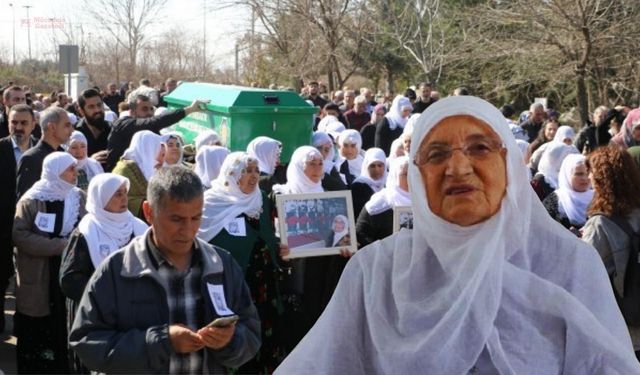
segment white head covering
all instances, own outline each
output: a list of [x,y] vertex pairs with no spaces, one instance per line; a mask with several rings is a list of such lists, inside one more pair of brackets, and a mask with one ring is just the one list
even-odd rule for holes
[[329,154],[323,161],[323,168],[325,173],[330,173],[334,166],[335,152],[334,144],[332,139],[327,133],[318,131],[313,133],[312,138],[312,146],[316,148],[320,146],[327,146],[331,147]]
[[220,172],[221,167],[225,159],[230,152],[227,148],[220,146],[215,146],[205,145],[198,149],[196,156],[194,171],[200,178],[204,187],[209,189],[211,186],[211,182],[217,178]]
[[554,136],[553,141],[564,142],[565,139],[569,138],[573,143],[573,141],[575,137],[575,132],[573,128],[571,126],[563,125],[558,128]]
[[519,139],[516,139],[516,143],[523,157],[524,157],[530,144],[527,141]]
[[[177,163],[172,165],[180,165],[183,160],[183,154],[184,154],[183,150],[184,142],[180,133],[173,131],[161,135],[161,141],[166,145],[171,139],[175,139],[180,153],[180,155]],[[171,166],[167,162],[165,157],[164,166]],[[168,145],[166,150],[168,153]]]
[[331,135],[336,143],[338,142],[340,134],[347,129],[346,128],[341,122],[337,121],[336,122],[332,122],[327,125],[325,132]]
[[119,118],[131,117],[130,112],[129,110],[126,110],[119,113]]
[[[404,148],[402,136],[394,140],[391,145],[389,159],[388,157],[389,162],[401,156],[404,156]],[[402,154],[400,154],[400,151],[402,151]]]
[[200,133],[196,137],[194,141],[196,149],[197,150],[206,145],[214,145],[218,142],[221,142],[221,138],[219,136],[215,131],[211,130],[207,130]]
[[344,223],[344,227],[342,231],[338,232],[334,232],[332,244],[332,246],[336,246],[340,241],[343,237],[349,233],[349,222],[346,216],[342,215],[336,215],[333,220],[332,227],[332,231],[333,229],[333,223],[335,223],[336,219],[340,219]]
[[407,206],[411,206],[411,197],[408,191],[406,191],[400,188],[399,183],[400,174],[403,168],[409,164],[409,160],[407,156],[399,156],[390,162],[389,174],[387,178],[385,188],[373,195],[365,205],[365,208],[370,215],[376,215],[394,207]]
[[104,113],[104,117],[105,121],[110,122],[111,122],[115,121],[118,117],[118,115],[114,112],[110,110],[106,110]]
[[[614,298],[608,276],[596,251],[559,225],[549,216],[529,184],[523,162],[512,135],[500,112],[484,100],[468,96],[455,96],[436,101],[422,115],[411,142],[418,146],[430,130],[445,118],[454,115],[470,115],[488,124],[500,137],[506,148],[506,169],[508,185],[499,211],[486,221],[465,228],[445,221],[430,210],[420,171],[413,163],[409,163],[409,179],[415,230],[403,230],[381,241],[377,241],[359,251],[348,263],[331,301],[314,327],[279,367],[275,374],[308,373],[396,373],[465,374],[483,359],[496,369],[485,368],[487,373],[513,374],[602,373],[640,373],[640,366],[634,356],[628,331]],[[410,158],[415,158],[418,147],[412,147]]]
[[161,150],[162,144],[162,140],[160,136],[148,130],[143,130],[135,133],[132,138],[130,146],[124,153],[122,159],[134,161],[140,169],[148,182],[155,172],[156,159]]
[[546,182],[554,189],[558,187],[558,176],[562,162],[567,155],[580,152],[572,145],[568,145],[562,142],[551,141],[547,146],[540,160],[538,167],[538,171],[543,174]]
[[66,237],[73,230],[78,219],[80,208],[80,190],[73,185],[59,178],[63,172],[72,165],[77,165],[76,159],[66,152],[53,152],[45,157],[43,161],[43,167],[40,178],[21,198],[21,200],[26,199],[45,201],[64,201],[63,225],[59,236]]
[[168,108],[164,107],[157,107],[154,112],[154,116],[158,116],[163,114],[164,113],[168,111]]
[[344,126],[335,115],[326,115],[326,116],[322,118],[319,122],[317,127],[317,131],[327,132],[330,124],[335,123],[341,124]]
[[104,173],[91,180],[88,187],[86,208],[88,212],[79,223],[78,229],[85,238],[87,243],[91,260],[95,269],[110,254],[123,247],[135,236],[143,235],[148,226],[143,221],[133,216],[129,210],[121,213],[108,212],[104,208],[123,183],[129,190],[129,178],[110,173]]
[[[355,179],[354,182],[360,182],[365,183],[370,186],[374,193],[378,192],[384,188],[386,182],[387,176],[387,165],[386,156],[383,150],[379,148],[373,147],[366,150],[361,169],[360,176]],[[369,173],[369,166],[374,162],[381,162],[385,165],[384,169],[384,173],[382,177],[376,180],[372,179]]]
[[77,116],[73,113],[67,111],[68,119],[69,117],[69,122],[73,125],[75,125],[78,121],[78,120]]
[[282,148],[281,142],[265,136],[259,136],[250,142],[247,147],[247,153],[251,156],[258,160],[260,171],[271,175],[274,173]]
[[[77,159],[77,168],[85,171],[89,180],[89,181],[95,176],[105,172],[99,162],[87,156],[82,159]],[[77,131],[73,131],[69,139],[68,144],[70,148],[74,144],[72,143],[78,142],[88,146],[87,140],[85,136],[82,132]]]
[[208,242],[213,238],[230,222],[243,213],[252,218],[259,218],[262,211],[263,202],[261,190],[257,187],[252,193],[246,194],[241,191],[238,182],[248,165],[253,162],[258,163],[258,160],[243,152],[233,152],[227,156],[222,166],[219,176],[212,183],[212,187],[204,193],[204,206],[201,226],[197,236]]
[[402,112],[404,108],[413,108],[409,98],[405,97],[401,95],[397,95],[394,99],[388,113],[384,115],[388,120],[390,129],[394,130],[398,127],[404,128],[408,120],[402,116]]
[[350,161],[341,155],[340,156],[337,165],[341,166],[345,161],[348,163],[350,173],[356,177],[360,175],[362,168],[362,164],[364,160],[360,152],[362,145],[362,140],[361,136],[359,132],[353,129],[347,129],[342,132],[338,138],[338,142],[341,148],[345,143],[355,144],[358,151],[356,157]]
[[316,159],[322,160],[322,156],[318,149],[311,146],[301,146],[294,151],[287,169],[287,183],[283,185],[277,184],[273,186],[273,191],[278,194],[296,194],[322,192],[324,191],[321,181],[315,183],[305,175],[304,170],[306,163]]
[[578,192],[574,190],[571,184],[571,180],[576,167],[579,165],[584,165],[586,160],[586,156],[579,154],[570,154],[565,157],[562,163],[559,174],[559,183],[558,188],[555,192],[558,197],[558,206],[559,212],[566,214],[572,224],[581,226],[587,221],[587,209],[593,198],[594,192],[591,186],[586,192]]

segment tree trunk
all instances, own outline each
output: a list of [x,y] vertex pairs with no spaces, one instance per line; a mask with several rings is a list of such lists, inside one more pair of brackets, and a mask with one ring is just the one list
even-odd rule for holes
[[393,70],[388,67],[387,66],[386,73],[386,78],[385,87],[386,91],[393,92],[395,92],[394,87],[394,83]]
[[577,104],[578,110],[581,120],[582,126],[586,126],[589,120],[588,109],[588,99],[585,81],[585,70],[579,70],[576,72]]

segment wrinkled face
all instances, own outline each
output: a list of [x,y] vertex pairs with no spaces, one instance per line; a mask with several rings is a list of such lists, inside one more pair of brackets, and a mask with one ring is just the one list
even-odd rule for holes
[[343,142],[341,147],[340,150],[341,155],[345,158],[349,160],[352,160],[356,158],[358,154],[358,149],[356,144],[345,141],[346,142]]
[[136,105],[136,109],[131,113],[132,117],[139,118],[148,118],[153,117],[154,112],[154,108],[151,102],[149,101],[143,101],[137,100]]
[[315,158],[304,163],[303,173],[313,182],[317,183],[321,181],[324,175],[323,166],[323,160],[319,158]]
[[70,184],[75,185],[77,180],[77,174],[76,165],[72,163],[60,176],[60,178],[64,181]]
[[73,126],[70,122],[67,114],[63,112],[60,116],[60,120],[56,123],[48,123],[49,128],[52,132],[52,136],[55,141],[61,144],[65,144],[68,140],[70,136],[73,131]]
[[100,96],[95,96],[89,98],[85,100],[84,108],[79,108],[80,114],[83,115],[90,124],[98,124],[104,120],[104,115],[103,104],[102,100]]
[[346,92],[344,98],[345,104],[350,107],[354,105],[355,95],[355,93],[353,92]]
[[337,233],[344,231],[345,228],[345,224],[341,217],[336,217],[333,222],[333,231]]
[[155,160],[156,160],[155,169],[158,169],[162,167],[164,163],[166,154],[166,148],[164,144],[162,144],[158,153]]
[[556,133],[558,128],[558,124],[554,122],[550,122],[546,124],[544,131],[545,138],[548,140],[552,140],[554,137]]
[[25,104],[26,102],[26,95],[24,91],[22,90],[13,90],[9,91],[9,96],[8,100],[3,104],[7,107],[10,108],[15,105],[21,104]]
[[572,189],[577,192],[585,192],[589,189],[590,185],[589,175],[588,170],[585,164],[579,164],[575,168],[570,181]]
[[26,112],[19,112],[11,111],[9,114],[9,130],[10,134],[15,138],[16,143],[20,143],[29,137],[35,126],[35,121],[33,117],[30,113]]
[[354,109],[357,114],[361,114],[365,112],[366,108],[366,103],[364,102],[354,103]]
[[377,180],[381,179],[384,175],[384,174],[386,167],[384,163],[380,161],[376,161],[374,162],[369,164],[368,169],[367,167],[370,176],[373,180]]
[[241,176],[238,181],[238,186],[241,191],[245,194],[249,194],[254,192],[258,185],[260,174],[260,170],[257,162],[249,162],[246,168],[242,170]]
[[471,116],[451,116],[441,121],[429,132],[420,145],[415,161],[418,166],[426,192],[429,208],[436,215],[449,222],[463,226],[469,226],[487,220],[498,211],[506,191],[507,182],[506,167],[506,149],[502,148],[500,138],[487,124]]
[[104,207],[105,211],[113,213],[122,213],[128,211],[128,193],[126,183],[123,183],[113,195]]
[[166,149],[165,160],[168,164],[172,165],[176,164],[180,161],[181,151],[180,142],[175,138],[170,138],[166,143]]
[[68,151],[72,156],[78,160],[86,159],[87,155],[87,146],[84,142],[74,141],[69,147]]
[[329,157],[333,144],[331,143],[326,143],[318,146],[315,148],[319,150],[325,160],[328,156]]
[[186,202],[179,201],[166,197],[159,203],[155,213],[147,201],[143,202],[143,209],[146,219],[152,225],[154,240],[160,251],[167,256],[182,257],[188,255],[192,248],[193,242],[200,227],[203,207],[203,195]]
[[403,190],[407,192],[409,192],[408,176],[408,164],[405,164],[401,170],[398,176],[399,180],[399,187]]

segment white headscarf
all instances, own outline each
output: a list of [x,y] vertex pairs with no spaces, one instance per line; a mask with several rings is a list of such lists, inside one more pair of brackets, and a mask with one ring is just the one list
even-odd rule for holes
[[319,122],[317,127],[317,131],[327,132],[328,130],[328,126],[333,123],[336,123],[341,124],[344,126],[335,115],[326,115],[326,116],[322,118]]
[[[180,155],[177,163],[171,165],[181,165],[183,158],[183,154],[184,154],[183,150],[184,142],[180,133],[175,132],[171,131],[173,132],[168,132],[162,135],[161,136],[161,141],[167,146],[166,152],[168,152],[168,142],[172,139],[176,139],[176,145],[179,151]],[[172,164],[168,164],[165,157],[164,166],[169,166]]]
[[344,131],[346,130],[346,128],[341,122],[337,121],[336,122],[332,122],[327,125],[326,130],[325,132],[333,137],[335,143],[336,142],[337,143],[339,139],[340,134]]
[[404,128],[408,120],[408,118],[403,117],[402,113],[404,108],[413,108],[409,98],[405,97],[401,95],[397,95],[394,99],[388,113],[384,115],[388,120],[390,129],[394,131],[397,127]]
[[[394,140],[391,145],[389,159],[388,157],[389,162],[399,157],[404,156],[404,146],[402,137],[399,137]],[[400,154],[400,151],[402,151],[402,154]]]
[[142,235],[148,227],[143,221],[133,216],[129,210],[121,213],[108,212],[104,208],[120,187],[125,183],[128,191],[130,182],[128,178],[110,173],[104,173],[91,180],[88,187],[86,208],[88,212],[79,223],[78,230],[85,238],[93,265],[96,269],[106,257],[126,245],[135,236]]
[[260,171],[271,175],[274,173],[282,148],[281,142],[265,136],[259,136],[250,142],[247,147],[247,153],[251,156],[258,160]]
[[333,220],[332,227],[332,231],[333,229],[333,224],[335,223],[336,219],[340,219],[344,223],[344,227],[342,231],[338,232],[334,232],[332,244],[332,246],[336,246],[340,241],[343,237],[349,233],[349,223],[347,217],[343,215],[336,215]]
[[488,124],[500,137],[506,148],[506,169],[508,185],[498,212],[486,221],[465,228],[445,221],[430,210],[420,170],[413,163],[409,163],[409,179],[415,230],[404,230],[360,250],[348,263],[331,301],[314,327],[277,369],[276,374],[307,373],[370,373],[375,374],[394,373],[467,374],[482,358],[495,368],[495,373],[506,374],[611,373],[621,374],[640,373],[640,367],[633,353],[629,333],[615,301],[607,274],[596,251],[560,226],[550,217],[531,188],[515,141],[500,112],[484,100],[468,96],[455,96],[436,101],[422,114],[412,139],[411,159],[415,158],[418,146],[431,129],[445,118],[455,115],[470,115]]
[[211,186],[211,182],[217,178],[220,172],[221,167],[225,159],[230,152],[227,148],[220,146],[215,146],[205,145],[198,149],[196,156],[194,171],[200,178],[204,187],[209,189]]
[[[84,170],[87,175],[89,181],[95,176],[99,174],[104,173],[104,171],[100,163],[87,156],[82,159],[77,159],[77,168]],[[85,146],[89,146],[87,140],[85,136],[82,132],[78,131],[73,131],[69,139],[68,144],[70,148],[76,142],[84,144]]]
[[573,142],[573,141],[575,137],[575,132],[573,128],[571,126],[563,125],[558,128],[554,136],[553,141],[561,142],[565,142],[563,141],[568,138]]
[[409,160],[407,156],[399,156],[390,162],[389,174],[387,178],[385,188],[373,195],[365,205],[365,208],[370,215],[376,215],[394,207],[411,206],[411,197],[408,191],[401,189],[399,185],[400,174],[403,168],[409,164]]
[[558,176],[562,162],[567,155],[580,152],[572,145],[568,145],[562,142],[552,141],[547,145],[538,165],[538,171],[543,174],[545,181],[554,189],[558,187]]
[[200,133],[196,137],[194,141],[196,149],[197,150],[206,145],[215,145],[217,143],[222,141],[219,135],[215,131],[211,130],[207,130]]
[[333,141],[327,133],[318,131],[313,133],[312,138],[312,146],[316,148],[322,146],[329,146],[331,149],[328,156],[323,160],[323,168],[325,173],[330,173],[334,166],[335,150]]
[[345,143],[355,144],[358,152],[355,158],[351,160],[347,159],[343,156],[341,154],[336,165],[340,166],[346,161],[349,166],[349,172],[353,175],[357,177],[360,175],[362,168],[362,164],[364,160],[360,152],[362,147],[362,140],[361,136],[359,132],[353,129],[347,129],[341,133],[338,139],[338,142],[341,148]]
[[252,218],[257,219],[261,215],[263,203],[261,190],[257,187],[252,193],[246,194],[241,191],[238,182],[248,165],[253,162],[258,163],[256,159],[243,152],[233,152],[227,156],[222,166],[219,176],[212,183],[212,187],[205,192],[203,213],[201,226],[197,236],[208,242],[213,238],[230,222],[243,213]]
[[315,148],[311,146],[301,146],[294,151],[287,169],[287,183],[283,185],[277,184],[273,186],[273,191],[278,194],[296,194],[322,192],[324,191],[321,181],[315,183],[305,175],[304,170],[306,163],[316,159],[323,160],[321,153]]
[[76,186],[65,181],[60,178],[61,174],[72,165],[77,165],[77,160],[69,154],[65,152],[53,152],[45,157],[43,161],[43,167],[40,178],[20,199],[28,199],[53,202],[54,201],[64,201],[64,208],[62,226],[59,236],[65,237],[73,230],[78,219],[80,208],[80,190]]
[[580,165],[584,165],[586,160],[586,156],[579,154],[571,154],[566,156],[562,163],[559,174],[559,183],[558,188],[555,192],[558,197],[558,206],[559,212],[566,214],[572,224],[581,226],[587,221],[587,209],[593,198],[594,192],[591,186],[586,192],[578,192],[574,190],[571,184],[572,177],[576,167]]
[[132,138],[130,146],[124,153],[122,159],[134,161],[140,169],[148,182],[155,172],[156,159],[161,150],[162,144],[162,140],[160,136],[148,130],[143,130],[135,133]]
[[[354,182],[360,182],[365,183],[370,186],[374,193],[378,192],[384,188],[387,178],[387,163],[386,156],[383,150],[379,148],[373,147],[366,150],[361,169],[360,176],[355,179]],[[376,180],[372,179],[369,173],[369,166],[375,162],[381,162],[385,165],[384,169],[384,173],[382,177]]]

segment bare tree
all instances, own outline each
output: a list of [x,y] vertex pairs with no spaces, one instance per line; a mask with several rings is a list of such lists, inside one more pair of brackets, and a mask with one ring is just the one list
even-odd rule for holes
[[167,0],[98,0],[85,3],[86,10],[93,19],[117,41],[118,45],[127,50],[130,65],[129,78],[135,76],[136,72],[138,54],[145,45],[147,41],[145,34],[148,28],[153,22],[157,20],[159,14],[166,5]]

